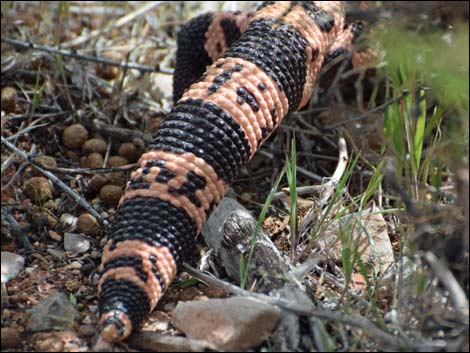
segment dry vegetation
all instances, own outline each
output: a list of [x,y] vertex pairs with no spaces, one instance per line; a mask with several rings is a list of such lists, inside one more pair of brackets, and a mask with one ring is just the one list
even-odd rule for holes
[[[321,336],[308,345],[331,350],[382,350],[393,349],[468,351],[469,236],[468,161],[468,3],[448,7],[442,1],[420,5],[415,2],[386,2],[359,12],[374,26],[364,42],[374,50],[375,60],[354,68],[343,66],[332,76],[327,71],[308,108],[286,118],[281,127],[242,172],[233,187],[233,196],[260,219],[276,245],[296,267],[313,258],[320,259],[302,277],[303,284],[320,309],[332,309],[345,315],[331,317],[321,316]],[[22,272],[2,289],[2,349],[45,350],[89,350],[96,338],[97,269],[107,230],[129,173],[157,127],[171,107],[171,78],[178,29],[186,20],[201,12],[233,7],[256,8],[256,2],[238,4],[198,2],[3,2],[2,7],[1,154],[2,250],[23,255],[26,262]],[[26,331],[25,312],[55,291],[67,293],[79,312],[76,324],[61,335],[46,336]],[[205,295],[211,297],[222,295],[216,287],[188,280],[188,274],[182,274],[157,307],[160,316],[171,317],[172,303]],[[64,240],[71,233],[83,234],[91,246],[83,252],[64,249]],[[363,242],[375,242],[377,247],[367,253]],[[197,249],[208,250],[201,237]],[[271,347],[269,340],[257,350]],[[176,334],[171,325],[164,333]],[[342,136],[347,144],[337,143]]]

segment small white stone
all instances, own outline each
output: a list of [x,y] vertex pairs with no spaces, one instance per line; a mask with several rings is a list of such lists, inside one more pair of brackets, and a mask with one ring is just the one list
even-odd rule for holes
[[25,259],[21,256],[17,254],[5,251],[1,251],[1,282],[6,283],[10,280],[16,277],[22,269],[24,265]]
[[67,233],[67,231],[64,235],[64,249],[71,252],[75,254],[80,254],[84,253],[88,251],[90,247],[90,241],[82,235],[73,233]]

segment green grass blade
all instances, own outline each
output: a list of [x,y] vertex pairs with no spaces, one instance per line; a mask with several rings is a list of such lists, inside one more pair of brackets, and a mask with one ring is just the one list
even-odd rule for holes
[[243,258],[243,254],[241,255],[240,260],[240,264],[239,268],[244,270],[240,273],[241,276],[240,281],[240,287],[244,289],[245,288],[249,269],[255,246],[257,238],[257,236],[268,209],[271,204],[273,196],[277,190],[280,183],[286,171],[286,165],[282,170],[275,182],[268,196],[260,214],[251,239],[249,255],[246,261]]

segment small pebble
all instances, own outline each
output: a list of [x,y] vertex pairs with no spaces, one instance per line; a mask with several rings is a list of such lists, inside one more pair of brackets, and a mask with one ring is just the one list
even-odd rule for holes
[[60,328],[64,329],[73,325],[74,321],[78,314],[73,304],[69,300],[69,296],[63,293],[57,292],[51,294],[40,302],[27,311],[23,318],[27,331],[34,332],[50,330]]
[[8,87],[4,87],[1,91],[1,110],[7,113],[11,112],[15,109],[16,105],[17,97],[17,92],[15,88],[7,86]]
[[101,257],[101,253],[99,251],[95,250],[93,250],[90,255],[90,258],[95,260],[100,258]]
[[97,174],[93,176],[88,183],[88,189],[91,191],[95,192],[99,192],[102,187],[106,184],[107,180],[107,178],[99,174]]
[[85,325],[81,325],[79,329],[78,334],[81,337],[90,337],[94,335],[97,331],[97,329],[95,326],[88,324],[83,324]]
[[102,155],[106,153],[108,145],[107,144],[103,139],[99,138],[93,138],[88,140],[83,144],[82,149],[82,153],[86,155],[88,155],[92,153],[98,153]]
[[80,124],[75,124],[69,126],[64,130],[62,138],[64,143],[68,148],[73,149],[80,148],[88,138],[88,132],[84,126]]
[[24,183],[24,192],[27,197],[36,203],[41,203],[48,200],[52,198],[52,185],[49,180],[43,177],[33,177]]
[[102,168],[103,166],[104,161],[103,156],[99,153],[93,152],[84,159],[82,165],[86,168]]
[[110,80],[115,79],[119,72],[119,67],[108,65],[102,65],[98,72],[97,72],[99,76],[106,80]]
[[52,230],[49,230],[48,233],[49,237],[54,240],[58,241],[62,241],[62,236],[56,232]]
[[5,251],[1,251],[1,282],[6,283],[10,280],[16,277],[23,268],[25,260],[22,256],[11,252]]
[[10,327],[2,327],[1,330],[1,346],[2,350],[5,349],[10,349],[15,348],[20,346],[21,342],[21,338],[19,333],[17,329]]
[[82,345],[75,331],[68,330],[68,331],[41,332],[33,335],[34,347],[34,351],[41,352],[76,352],[83,351]]
[[79,233],[83,233],[86,235],[92,236],[96,236],[99,234],[100,230],[99,223],[96,219],[95,217],[88,213],[83,213],[83,214],[79,216],[77,223],[77,232]]
[[129,162],[126,158],[119,156],[111,156],[108,161],[108,166],[111,167],[118,167],[122,166],[130,164],[129,163]]
[[133,143],[127,142],[126,143],[122,143],[119,147],[118,154],[126,159],[131,162],[135,162],[137,160],[138,156],[138,152],[136,147]]
[[68,160],[77,162],[80,161],[80,156],[76,152],[71,150],[66,150],[64,154],[65,156]]
[[107,173],[106,176],[107,180],[107,184],[114,185],[121,187],[125,186],[127,181],[127,177],[125,172],[114,172],[112,173]]
[[70,293],[75,293],[78,289],[80,287],[80,283],[74,278],[70,278],[66,280],[64,284],[65,289]]
[[103,202],[108,205],[111,206],[116,206],[118,203],[123,193],[121,187],[113,185],[105,185],[100,191],[100,196]]
[[64,256],[64,251],[59,249],[47,249],[47,253],[51,255],[54,258],[59,260],[63,260]]
[[60,218],[60,224],[63,229],[67,231],[71,231],[75,230],[77,224],[78,218],[72,215],[67,213],[63,213]]
[[48,218],[46,213],[44,212],[34,212],[32,216],[32,225],[38,230],[43,230],[47,225],[48,227]]
[[[45,209],[54,210],[57,208],[57,205],[55,201],[51,199],[52,200],[48,200],[43,206]],[[52,224],[57,224],[57,221],[54,217],[54,221],[51,221],[53,222],[49,224],[51,225]]]
[[[45,155],[44,156],[40,156],[35,158],[35,161],[41,165],[46,167],[55,168],[57,167],[57,163],[55,159],[55,158]],[[35,168],[32,168],[31,175],[36,176],[41,176],[42,174],[40,171]]]
[[[97,67],[97,75],[107,80],[111,80],[115,79],[121,70],[120,68],[114,65],[105,65],[103,64]],[[105,54],[106,59],[108,59],[117,62],[121,62],[123,59],[122,53],[116,52],[111,51]]]
[[80,254],[84,253],[88,251],[90,247],[90,241],[86,238],[83,236],[79,234],[71,233],[66,232],[64,235],[64,249],[73,253],[74,254]]
[[80,270],[83,266],[80,262],[76,261],[75,261],[71,263],[65,267],[68,270]]
[[2,313],[2,318],[6,320],[10,319],[11,317],[11,311],[8,309],[4,309]]

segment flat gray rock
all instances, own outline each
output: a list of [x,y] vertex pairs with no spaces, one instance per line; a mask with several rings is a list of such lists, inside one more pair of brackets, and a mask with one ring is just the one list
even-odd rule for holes
[[27,331],[32,332],[55,330],[65,330],[73,324],[77,316],[77,312],[74,306],[69,300],[68,296],[62,293],[54,293],[26,312],[24,320]]
[[280,318],[280,311],[277,307],[252,299],[240,297],[233,297],[225,299],[213,299],[205,301],[197,301],[179,302],[173,313],[172,323],[189,338],[208,342],[222,350],[233,351],[242,351],[259,345],[273,332]]
[[6,283],[10,280],[16,277],[22,269],[24,265],[25,259],[21,256],[17,254],[5,251],[1,251],[1,282]]
[[80,254],[84,253],[88,251],[90,247],[90,242],[86,237],[79,234],[66,232],[64,235],[64,249],[73,253],[74,254]]

